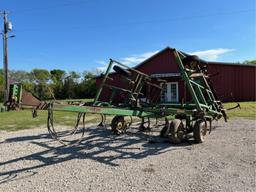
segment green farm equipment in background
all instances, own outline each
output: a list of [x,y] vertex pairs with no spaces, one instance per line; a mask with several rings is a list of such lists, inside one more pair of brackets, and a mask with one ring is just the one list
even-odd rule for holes
[[22,85],[19,83],[14,83],[9,85],[9,93],[8,100],[4,103],[4,107],[5,105],[7,111],[13,110],[28,109],[35,109],[33,110],[42,109],[46,109],[47,107],[47,103],[43,101],[42,101],[33,95],[29,92],[22,88]]
[[[217,120],[223,117],[226,122],[227,116],[220,100],[218,100],[206,71],[206,67],[201,63],[199,58],[195,56],[185,55],[181,51],[174,50],[175,57],[179,67],[180,73],[180,78],[185,82],[186,88],[191,97],[191,101],[182,103],[167,103],[161,102],[161,94],[166,84],[165,80],[152,77],[135,69],[128,67],[117,61],[111,60],[105,73],[102,77],[102,81],[93,103],[81,103],[77,105],[58,104],[60,103],[53,101],[47,104],[48,114],[47,127],[52,137],[67,145],[61,138],[63,131],[59,133],[54,126],[54,111],[74,112],[78,113],[75,127],[70,131],[64,133],[74,136],[81,132],[82,137],[75,141],[80,142],[84,134],[86,114],[99,114],[101,118],[100,126],[106,126],[106,116],[113,117],[110,125],[112,130],[116,134],[120,134],[125,133],[128,128],[134,123],[133,119],[139,119],[139,124],[138,128],[142,131],[152,129],[150,119],[154,118],[162,120],[163,124],[159,136],[168,138],[171,143],[179,143],[192,132],[194,139],[197,143],[203,142],[207,134],[211,132],[212,121]],[[101,102],[101,97],[104,91],[102,90],[106,90],[110,93],[107,99]],[[115,84],[116,81],[122,82],[122,87]],[[82,121],[82,129],[78,124]]]
[[14,110],[19,108],[20,106],[22,94],[22,86],[19,84],[11,84],[9,87],[9,94],[7,102],[4,103],[4,105],[3,110],[0,111],[5,111],[5,108],[8,112],[10,110]]
[[9,87],[9,94],[7,100],[4,104],[5,107],[7,111],[14,110],[16,110],[20,108],[22,93],[22,85],[20,84],[10,84]]

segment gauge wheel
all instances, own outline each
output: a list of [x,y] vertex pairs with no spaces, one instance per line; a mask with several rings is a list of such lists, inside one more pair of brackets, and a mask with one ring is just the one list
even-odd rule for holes
[[170,126],[170,137],[169,135],[170,142],[176,144],[181,143],[184,138],[184,125],[181,120],[177,119],[175,119],[171,121]]
[[207,125],[207,121],[203,120],[199,119],[201,120],[196,121],[194,127],[193,132],[193,136],[195,140],[196,143],[202,143],[204,142],[208,132]]
[[112,119],[111,126],[112,130],[114,133],[119,135],[120,134],[124,133],[125,131],[125,124],[124,117],[122,116],[116,116]]

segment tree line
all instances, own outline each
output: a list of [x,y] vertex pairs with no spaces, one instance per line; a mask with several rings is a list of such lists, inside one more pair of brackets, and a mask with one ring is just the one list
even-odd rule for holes
[[[13,70],[9,71],[9,78],[11,83],[21,83],[24,89],[30,92],[35,96],[42,100],[52,99],[54,94],[55,99],[70,99],[93,98],[95,95],[97,90],[95,76],[96,78],[96,73],[91,72],[87,71],[80,73],[73,71],[69,72],[59,69],[54,69],[49,71],[45,69],[34,69],[29,72],[18,70]],[[2,102],[4,98],[4,84],[3,71],[4,70],[0,69],[0,102]]]

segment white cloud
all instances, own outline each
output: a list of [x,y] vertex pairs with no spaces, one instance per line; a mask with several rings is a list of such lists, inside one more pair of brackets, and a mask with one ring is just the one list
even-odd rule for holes
[[[151,51],[153,52],[148,52],[140,54],[136,54],[126,57],[119,59],[119,60],[122,64],[127,65],[131,67],[132,67],[137,64],[138,64],[147,59],[155,54],[159,52],[160,51]],[[96,71],[102,72],[106,70],[108,65],[108,62],[107,62],[103,60],[99,60],[95,61],[96,63],[102,65],[98,67],[96,67]]]
[[101,73],[99,72],[104,72],[106,70],[108,63],[106,61],[102,60],[99,60],[95,61],[96,63],[102,65],[98,67],[96,67],[96,72]]
[[[191,52],[188,54],[195,55],[196,55],[203,59],[214,61],[215,61],[222,55],[231,52],[235,51],[235,49],[228,49],[222,48],[218,48],[216,49],[212,49],[200,51]],[[147,52],[140,54],[136,54],[118,59],[120,62],[131,67],[142,62],[152,56],[159,52],[158,50],[156,51]],[[105,71],[109,63],[103,60],[97,60],[96,63],[102,65],[96,68],[97,71]]]
[[107,62],[103,60],[98,60],[94,62],[96,62],[96,63],[104,66],[107,65]]
[[219,55],[223,55],[223,54],[235,51],[235,49],[227,49],[223,48],[219,48],[217,49],[213,49],[201,51],[197,51],[189,53],[189,54],[194,55],[196,55],[203,59],[215,61],[221,56]]
[[107,67],[108,66],[103,66],[105,67],[96,67],[96,72],[99,73],[106,71]]
[[151,52],[147,52],[142,54],[136,55],[132,55],[128,57],[121,58],[120,61],[122,63],[126,65],[133,66],[136,64],[138,64],[152,56],[159,52],[160,51],[153,51]]

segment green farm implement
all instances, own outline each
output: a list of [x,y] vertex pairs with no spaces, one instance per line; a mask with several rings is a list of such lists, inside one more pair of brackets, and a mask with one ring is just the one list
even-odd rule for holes
[[5,105],[7,111],[14,110],[26,109],[30,109],[32,108],[36,113],[36,110],[41,109],[46,109],[47,107],[47,102],[42,101],[33,95],[29,92],[24,89],[23,88],[21,84],[18,84],[14,83],[9,85],[9,91],[8,100],[4,103],[4,107]]
[[[111,60],[105,73],[101,78],[101,83],[95,98],[93,102],[89,103],[81,103],[78,105],[66,105],[55,102],[48,103],[48,117],[47,124],[49,132],[54,138],[65,144],[65,140],[60,138],[64,135],[69,135],[74,136],[81,133],[81,138],[74,140],[78,142],[83,138],[86,114],[97,114],[101,116],[101,121],[98,126],[106,126],[106,116],[112,117],[111,126],[112,131],[116,134],[120,134],[125,133],[127,129],[134,123],[133,119],[139,120],[139,128],[141,131],[151,129],[150,119],[160,119],[164,122],[159,136],[168,138],[171,143],[180,143],[191,132],[197,144],[203,142],[207,134],[211,132],[212,121],[220,119],[222,117],[227,120],[226,114],[222,104],[218,99],[213,89],[205,67],[200,61],[199,57],[185,55],[181,52],[174,50],[175,57],[179,67],[181,79],[185,82],[186,89],[189,93],[191,97],[190,102],[176,103],[166,103],[161,101],[161,94],[166,85],[166,80],[151,77],[135,69],[126,66],[116,61]],[[54,111],[74,112],[78,114],[75,127],[70,132],[56,131],[54,124]],[[101,100],[104,90],[109,92],[107,99]],[[84,124],[82,130],[80,130],[80,123]],[[116,84],[117,81],[121,82],[122,86]]]
[[[162,98],[163,93],[166,89],[166,80],[150,76],[133,68],[130,68],[115,60],[111,60],[105,73],[101,77],[101,83],[93,102],[89,103],[77,102],[70,102],[67,104],[62,104],[55,100],[51,102],[47,102],[41,101],[28,92],[22,89],[21,84],[14,84],[10,85],[9,99],[5,104],[8,110],[18,110],[21,108],[33,108],[33,118],[37,115],[37,110],[48,110],[48,115],[47,124],[48,130],[52,137],[64,144],[77,143],[83,139],[85,128],[85,121],[88,117],[87,114],[91,114],[100,115],[101,119],[98,126],[105,127],[107,117],[112,119],[110,125],[113,133],[118,134],[125,133],[127,129],[136,124],[140,131],[151,130],[152,126],[151,120],[156,118],[156,122],[162,122],[160,136],[166,138],[173,143],[180,143],[192,133],[195,141],[199,143],[203,142],[207,134],[211,132],[212,124],[212,120],[217,120],[223,117],[227,122],[227,116],[221,102],[217,98],[208,75],[207,74],[207,66],[196,56],[186,55],[179,51],[174,50],[174,54],[179,68],[180,74],[179,78],[184,82],[186,91],[189,93],[189,101],[178,103],[166,103]],[[61,113],[67,112],[68,116],[71,114],[77,114],[75,126],[70,131],[64,130],[65,126],[60,130],[56,128],[61,125],[56,125],[54,113],[58,111]],[[71,141],[66,139],[67,136],[72,138]]]

